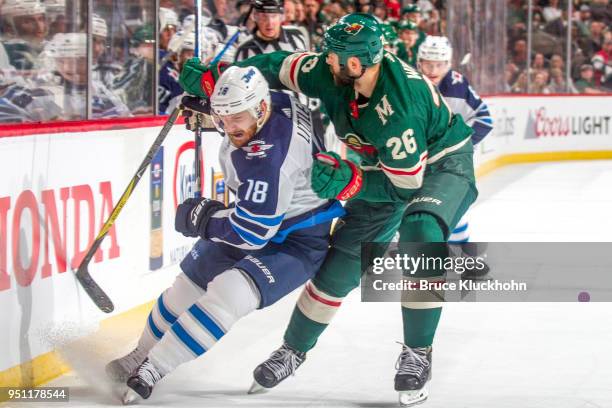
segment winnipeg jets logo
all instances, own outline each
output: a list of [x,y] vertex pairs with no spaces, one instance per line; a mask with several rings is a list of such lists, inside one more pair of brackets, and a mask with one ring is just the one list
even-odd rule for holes
[[349,25],[347,25],[344,29],[344,31],[352,35],[356,35],[357,34],[363,29],[363,25],[362,25],[358,23],[353,23]]
[[275,145],[269,144],[265,144],[265,142],[261,140],[253,140],[248,143],[247,146],[242,147],[242,151],[243,150],[247,152],[247,158],[251,158],[255,157],[262,158],[267,157],[267,151]]
[[242,76],[242,80],[246,83],[248,84],[252,78],[255,74],[255,71],[252,67],[246,74]]
[[464,82],[463,81],[463,76],[459,73],[455,71],[452,71],[451,75],[452,81],[452,85],[453,85]]

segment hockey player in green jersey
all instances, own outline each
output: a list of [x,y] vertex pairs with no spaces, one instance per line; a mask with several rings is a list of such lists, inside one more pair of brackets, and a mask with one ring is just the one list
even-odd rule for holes
[[[350,291],[358,286],[368,260],[361,262],[361,242],[389,242],[399,229],[400,242],[445,242],[454,226],[477,196],[473,172],[471,130],[459,116],[453,114],[433,84],[410,66],[382,48],[381,29],[374,18],[365,14],[349,14],[325,32],[325,48],[323,54],[278,52],[259,55],[240,62],[241,66],[255,65],[267,79],[271,88],[285,88],[321,99],[340,139],[361,157],[360,167],[332,152],[321,154],[313,167],[311,184],[320,197],[345,199],[347,214],[338,224],[333,234],[330,252],[317,276],[307,284],[296,305],[282,346],[254,370],[255,381],[262,387],[271,388],[289,376],[299,367]],[[427,399],[426,385],[431,373],[431,348],[441,312],[441,304],[432,299],[415,299],[412,294],[403,298],[401,307],[404,329],[404,346],[398,358],[395,388],[399,392],[402,405],[412,405]],[[220,70],[216,67],[209,68],[192,59],[184,68],[180,81],[186,92],[205,98]],[[444,271],[417,271],[413,279],[437,279]],[[427,256],[446,256],[431,252],[431,246],[423,245]]]

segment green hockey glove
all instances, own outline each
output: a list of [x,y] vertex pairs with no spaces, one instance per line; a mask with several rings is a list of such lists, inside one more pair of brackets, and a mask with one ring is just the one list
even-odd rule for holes
[[220,63],[210,66],[206,66],[201,63],[199,58],[192,58],[185,63],[181,72],[179,79],[179,83],[185,92],[199,97],[208,98],[213,92],[216,81],[221,75],[223,71],[228,65],[224,63]]
[[340,200],[347,200],[353,197],[360,191],[363,181],[361,170],[351,161],[344,160],[335,152],[318,153],[311,172],[311,182],[313,191],[321,198],[327,199],[336,198]]

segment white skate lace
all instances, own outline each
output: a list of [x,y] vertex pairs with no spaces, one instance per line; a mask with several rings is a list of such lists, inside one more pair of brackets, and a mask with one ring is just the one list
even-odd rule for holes
[[303,359],[292,350],[285,346],[283,346],[274,352],[265,364],[272,372],[277,379],[280,380],[290,375],[294,375],[295,371]]
[[428,348],[411,348],[402,343],[397,342],[403,346],[403,349],[396,362],[395,367],[398,372],[397,375],[412,375],[420,378],[425,368],[429,367],[429,362],[427,358]]
[[145,382],[149,385],[152,386],[161,379],[161,375],[151,363],[147,359],[138,369],[138,376]]

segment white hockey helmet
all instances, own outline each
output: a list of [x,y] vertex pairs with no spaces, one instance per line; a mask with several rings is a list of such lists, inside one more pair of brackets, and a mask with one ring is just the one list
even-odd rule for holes
[[92,34],[103,38],[107,38],[108,34],[108,29],[106,21],[98,15],[93,13],[92,18]]
[[249,111],[257,123],[257,131],[262,126],[266,118],[266,112],[261,109],[261,102],[265,101],[268,112],[271,108],[271,99],[267,81],[256,67],[242,67],[232,66],[225,71],[218,80],[211,98],[211,107],[215,115],[231,115],[246,111]]
[[58,16],[66,14],[66,0],[44,0],[44,5],[47,16],[52,20],[53,20]]
[[195,50],[195,33],[192,31],[188,31],[182,30],[175,33],[172,37],[168,44],[168,51],[174,53],[178,53],[185,49]]
[[427,36],[424,41],[419,47],[417,55],[418,60],[439,61],[446,61],[450,62],[452,58],[452,48],[447,37],[441,36]]
[[85,58],[87,55],[87,33],[59,33],[54,35],[49,44],[50,56],[56,58]]
[[45,6],[38,0],[5,0],[2,5],[0,9],[0,15],[4,17],[10,17],[31,16],[41,14],[45,14],[46,10]]
[[159,16],[160,30],[164,30],[168,26],[174,26],[178,29],[180,26],[178,17],[177,13],[173,10],[165,7],[159,7]]

